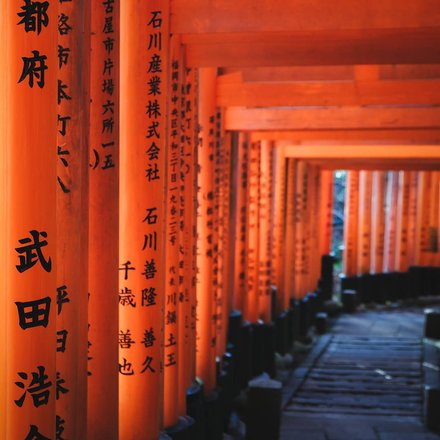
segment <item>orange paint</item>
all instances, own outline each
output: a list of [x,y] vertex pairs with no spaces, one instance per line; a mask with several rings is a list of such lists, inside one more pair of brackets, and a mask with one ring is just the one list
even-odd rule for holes
[[295,299],[302,299],[305,295],[307,288],[308,262],[308,258],[306,254],[308,245],[307,240],[306,217],[308,200],[309,178],[307,164],[300,160],[296,165],[295,202],[295,209],[294,213],[295,219],[295,261],[294,265],[295,275],[295,282],[294,293]]
[[241,310],[243,313],[245,308],[246,288],[246,276],[247,272],[246,267],[247,255],[246,248],[247,226],[247,212],[248,208],[247,199],[248,175],[247,172],[249,156],[249,139],[247,133],[239,133],[238,139],[237,152],[238,158],[236,168],[237,179],[235,201],[236,210],[235,215],[235,222],[234,265],[234,273],[233,306],[235,310]]
[[[272,171],[272,184],[271,188],[272,194],[272,203],[271,207],[272,211],[273,232],[272,239],[272,262],[271,283],[277,287],[276,313],[278,314],[285,310],[289,307],[290,294],[289,292],[290,288],[286,290],[284,284],[284,262],[285,264],[284,254],[286,247],[284,242],[288,242],[286,226],[286,162],[283,147],[275,144],[273,151],[274,161]],[[290,220],[289,233],[292,234],[293,216],[293,211]],[[289,252],[290,258],[293,265],[292,254]],[[290,206],[293,208],[293,202]]]
[[382,273],[383,269],[384,251],[385,214],[384,198],[385,194],[386,173],[382,171],[374,171],[372,179],[372,225],[371,248],[371,262],[370,269],[371,273]]
[[322,170],[320,174],[320,188],[319,227],[318,231],[319,235],[319,256],[330,254],[331,250],[332,232],[332,228],[333,220],[332,216],[333,210],[333,172],[330,170]]
[[[5,309],[7,340],[2,342],[7,348],[6,374],[1,370],[6,382],[6,416],[6,423],[1,429],[6,429],[5,439],[23,439],[32,435],[32,425],[38,430],[39,434],[54,439],[55,430],[56,338],[56,268],[57,256],[56,197],[57,159],[55,151],[57,130],[56,124],[57,80],[57,5],[52,1],[46,11],[47,25],[42,24],[39,35],[36,31],[25,32],[25,22],[20,24],[23,2],[18,0],[3,2],[1,9],[2,19],[1,39],[3,48],[7,50],[2,54],[5,68],[2,74],[2,119],[6,118],[6,127],[2,121],[2,135],[6,134],[2,146],[7,172],[7,189],[3,188],[2,200],[8,206],[1,216],[7,227],[3,247],[5,267],[3,282],[5,289],[3,308]],[[40,396],[28,390],[33,388],[33,377],[37,377],[46,389]],[[29,67],[33,63],[38,70],[33,74]],[[35,314],[34,307],[38,307],[40,314]]]
[[247,259],[246,272],[247,286],[245,294],[246,300],[245,299],[244,318],[252,323],[256,322],[258,318],[258,272],[259,250],[259,180],[260,158],[260,142],[251,142],[249,149],[249,155],[247,176],[248,180],[247,191],[247,224],[246,247]]
[[384,264],[384,272],[392,272],[396,270],[395,261],[396,237],[397,206],[398,186],[398,172],[388,172],[387,186],[386,191],[386,210],[385,233]]
[[214,244],[212,238],[214,226],[213,221],[214,199],[214,165],[215,143],[214,133],[215,129],[215,97],[216,69],[199,69],[199,121],[200,127],[198,153],[198,208],[197,225],[198,235],[197,246],[198,250],[197,261],[198,270],[197,299],[197,340],[196,371],[198,376],[203,380],[205,394],[211,393],[216,385],[215,357],[216,353],[215,334],[215,327],[213,323],[214,306],[213,261]]
[[[91,36],[90,109],[89,199],[89,310],[88,396],[88,438],[103,438],[114,440],[118,438],[118,372],[116,367],[118,360],[118,349],[115,338],[118,332],[118,293],[119,234],[119,83],[119,1],[114,2],[108,13],[101,1],[90,2],[92,38]],[[108,37],[113,39],[113,45],[106,49],[103,42]],[[109,101],[114,103],[104,115],[104,107]],[[114,66],[104,73],[103,67],[107,59],[107,66]],[[107,22],[113,26],[105,27]]]
[[184,360],[178,357],[182,333],[178,330],[184,317],[179,314],[180,293],[183,288],[183,275],[179,269],[181,238],[181,228],[180,197],[184,196],[180,184],[180,163],[183,158],[180,120],[182,108],[182,79],[183,72],[179,38],[172,37],[170,43],[171,61],[169,69],[169,92],[171,100],[169,104],[169,118],[167,118],[167,126],[168,140],[166,204],[165,265],[165,301],[164,316],[165,320],[164,335],[164,391],[163,424],[167,429],[177,423],[179,414],[178,404],[182,401],[182,396],[175,396],[179,389],[178,381],[179,377],[179,369],[183,368]]
[[157,438],[162,427],[163,393],[163,367],[164,324],[175,321],[174,315],[164,315],[166,268],[165,264],[166,230],[167,164],[170,160],[170,150],[167,141],[167,104],[169,73],[169,4],[163,0],[152,5],[139,1],[121,3],[121,168],[120,191],[124,196],[120,208],[119,298],[119,439],[148,438]]
[[418,182],[418,173],[415,171],[410,171],[410,182],[408,214],[408,265],[416,265],[416,239],[417,231],[416,233],[417,217],[417,204]]
[[179,414],[186,414],[186,391],[195,379],[195,322],[194,318],[195,312],[196,288],[194,268],[196,264],[196,254],[194,250],[196,243],[196,237],[194,232],[196,223],[196,197],[197,193],[196,178],[196,134],[195,105],[196,85],[195,70],[185,71],[184,79],[185,89],[182,101],[185,117],[181,122],[182,133],[184,137],[183,150],[183,162],[181,162],[181,182],[180,189],[182,194],[180,207],[181,221],[183,221],[183,230],[180,228],[183,257],[179,265],[180,272],[183,278],[183,301],[179,301],[179,335],[180,341],[178,349],[178,360],[180,358],[178,388],[178,400]]
[[370,269],[371,251],[371,219],[372,197],[372,171],[360,171],[359,192],[359,218],[358,241],[358,248],[357,271],[358,275],[369,273]]
[[[7,386],[7,378],[6,374],[7,362],[7,344],[3,343],[0,347],[0,440],[6,440],[6,412],[7,402],[6,398]],[[0,71],[0,139],[7,139],[7,123],[8,105],[7,88],[8,82],[7,77],[8,73],[8,69]],[[7,148],[0,148],[0,211],[6,213],[8,204],[7,187]],[[7,300],[7,265],[6,252],[0,253],[0,300],[1,304],[6,304]],[[0,5],[0,52],[6,55],[7,45],[7,24],[6,3],[2,2]],[[0,335],[5,341],[7,328],[6,324],[7,318],[6,307],[0,307]],[[0,239],[3,243],[7,243],[7,221],[5,214],[0,221]]]
[[346,190],[344,216],[344,243],[343,266],[345,276],[353,276],[357,274],[358,227],[359,197],[359,172],[351,170],[347,172],[346,183]]
[[289,159],[285,161],[286,165],[286,186],[285,209],[285,232],[284,257],[283,267],[284,271],[282,272],[283,278],[283,289],[285,298],[283,303],[288,306],[291,298],[296,298],[297,279],[296,278],[296,268],[295,264],[297,243],[296,240],[296,226],[297,222],[296,213],[296,194],[295,190],[296,186],[296,163],[293,159]]
[[410,176],[409,172],[401,171],[398,174],[398,189],[396,229],[396,252],[395,257],[396,259],[395,264],[396,270],[404,272],[409,268],[408,246],[408,235],[409,213],[410,187]]
[[61,57],[58,65],[59,71],[58,75],[59,85],[65,93],[58,96],[58,128],[57,151],[58,161],[57,210],[58,226],[57,249],[57,296],[60,300],[57,312],[57,343],[66,333],[66,343],[57,348],[57,373],[64,389],[69,391],[60,392],[56,405],[57,425],[63,428],[63,438],[87,438],[87,419],[88,295],[88,184],[89,132],[89,62],[90,40],[84,38],[83,31],[90,32],[90,10],[86,8],[84,1],[62,3],[58,4],[58,15],[69,17],[67,25],[72,29],[61,27],[58,33],[58,49],[66,58]]
[[261,141],[259,179],[260,192],[259,199],[259,240],[258,263],[258,314],[260,319],[267,323],[271,322],[271,292],[270,288],[271,258],[271,184],[272,152],[272,147],[269,141]]

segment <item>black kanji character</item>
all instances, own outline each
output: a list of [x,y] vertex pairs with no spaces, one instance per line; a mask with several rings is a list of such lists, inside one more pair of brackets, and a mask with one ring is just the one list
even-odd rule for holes
[[142,307],[149,307],[155,305],[156,305],[156,298],[157,294],[155,288],[153,287],[149,287],[151,288],[146,288],[142,290]]
[[[25,390],[21,397],[14,401],[18,407],[22,407],[28,392],[31,396],[33,401],[34,406],[38,407],[42,405],[47,405],[50,395],[50,388],[52,384],[50,381],[47,381],[48,377],[45,373],[45,367],[41,366],[37,366],[37,372],[31,372],[32,379],[27,388],[24,383],[25,382],[18,381],[14,384],[21,389]],[[28,380],[28,374],[24,372],[17,373],[20,378],[24,380]]]
[[131,267],[131,262],[127,260],[126,262],[121,265],[124,267],[119,268],[120,272],[122,269],[124,272],[124,280],[127,280],[128,278],[128,274],[130,270],[135,270],[135,268],[133,267]]
[[40,241],[40,235],[46,239],[48,234],[44,231],[31,230],[30,233],[32,238],[24,238],[17,241],[25,246],[15,248],[18,254],[25,254],[23,255],[19,255],[19,265],[16,265],[17,270],[21,273],[31,268],[39,261],[45,271],[50,272],[51,270],[51,258],[46,260],[42,252],[41,248],[48,244],[47,240]]
[[59,400],[61,394],[65,394],[69,392],[69,389],[66,388],[62,385],[65,384],[65,380],[61,378],[61,376],[60,372],[57,372],[56,375],[56,400]]
[[47,27],[49,23],[49,18],[47,12],[49,5],[48,1],[42,2],[38,1],[24,0],[25,5],[21,6],[22,12],[17,13],[18,16],[23,18],[17,24],[24,24],[25,32],[37,32],[37,35],[39,35],[43,26]]
[[34,82],[34,77],[38,80],[37,85],[41,88],[43,88],[45,84],[45,78],[44,73],[48,68],[46,65],[47,55],[40,55],[39,50],[32,50],[33,57],[22,57],[23,63],[23,68],[21,76],[17,83],[21,82],[28,76],[29,78],[28,83],[31,88],[33,88]]
[[123,359],[123,365],[119,364],[119,373],[123,375],[134,375],[134,371],[132,368],[132,364],[129,362],[124,358]]
[[57,312],[58,316],[61,313],[63,304],[65,303],[69,303],[71,301],[68,297],[69,293],[66,291],[67,287],[68,286],[64,285],[57,288]]

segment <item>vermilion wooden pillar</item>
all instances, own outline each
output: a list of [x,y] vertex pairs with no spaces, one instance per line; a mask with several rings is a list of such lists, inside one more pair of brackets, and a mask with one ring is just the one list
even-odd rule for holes
[[436,265],[438,249],[437,244],[438,240],[439,218],[439,172],[433,171],[431,174],[431,182],[430,201],[429,205],[430,209],[429,216],[429,242],[430,256],[429,263],[432,267],[432,265]]
[[312,292],[316,289],[320,275],[320,269],[321,255],[319,251],[320,249],[320,235],[314,231],[319,230],[319,218],[320,194],[319,190],[321,186],[321,175],[319,167],[312,167],[312,172],[310,182],[310,191],[311,205],[308,214],[308,234],[310,238],[309,242],[310,246],[308,251],[309,259],[309,272],[307,292]]
[[89,38],[84,38],[84,33],[89,36],[90,28],[90,11],[83,0],[73,2],[58,3],[58,115],[57,119],[58,127],[57,152],[58,161],[57,186],[57,216],[58,220],[57,263],[57,343],[57,382],[59,386],[56,408],[56,424],[59,438],[87,438],[87,399],[88,315],[88,211],[89,105],[90,101],[89,88],[89,55],[90,51]]
[[181,224],[180,199],[184,194],[184,188],[181,192],[180,172],[180,164],[183,159],[182,144],[181,116],[182,108],[182,78],[183,72],[182,67],[183,61],[181,55],[180,38],[173,36],[170,44],[169,91],[170,100],[169,107],[169,117],[167,121],[168,145],[168,154],[166,174],[167,178],[166,206],[165,263],[165,273],[166,279],[165,288],[164,367],[164,403],[163,424],[167,429],[177,423],[179,414],[178,404],[182,402],[182,397],[175,394],[182,390],[178,386],[179,369],[183,367],[184,358],[180,359],[179,354],[180,337],[183,332],[179,332],[180,320],[185,318],[179,314],[180,293],[183,286],[182,280],[184,275],[179,268],[181,243]]
[[186,391],[195,379],[195,342],[196,272],[196,212],[197,180],[196,165],[197,161],[196,140],[196,86],[196,73],[194,69],[184,69],[182,100],[182,113],[183,117],[181,121],[183,155],[180,165],[180,189],[181,193],[179,210],[181,217],[179,227],[181,235],[181,258],[179,265],[183,279],[182,290],[179,294],[179,334],[181,339],[178,349],[178,359],[182,360],[179,367],[178,397],[179,401],[179,414],[184,414],[186,409]]
[[396,270],[395,263],[396,232],[396,223],[398,184],[398,176],[397,172],[388,172],[386,195],[386,209],[385,232],[384,264],[384,272],[391,272]]
[[410,171],[410,184],[408,210],[408,265],[416,265],[416,239],[417,231],[416,233],[417,215],[417,204],[418,182],[418,173],[415,171]]
[[[7,348],[7,344],[5,343],[0,345],[0,439],[6,439],[6,408],[7,402],[6,398],[7,382],[6,372]],[[6,341],[6,323],[7,315],[5,306],[7,303],[7,261],[5,252],[0,252],[0,303],[3,305],[0,308],[0,337]],[[7,123],[8,105],[7,88],[8,82],[7,77],[9,69],[0,70],[0,139],[7,139]],[[1,212],[6,213],[8,200],[7,191],[7,148],[0,148],[0,206]],[[5,54],[7,49],[8,15],[7,16],[6,2],[0,3],[0,53]],[[0,221],[0,239],[2,243],[6,243],[7,237],[7,220],[5,214]]]
[[118,289],[119,177],[119,0],[107,4],[96,0],[88,3],[91,13],[91,32],[90,115],[89,192],[89,295],[88,412],[88,438],[105,438],[110,440],[118,438],[118,346],[115,338],[119,330],[118,321]]
[[333,170],[322,170],[320,173],[320,194],[319,217],[319,227],[318,231],[319,237],[319,252],[320,256],[328,254],[331,252],[332,233],[332,226],[333,220],[332,216],[333,208]]
[[297,210],[296,205],[296,162],[292,159],[286,159],[286,193],[285,202],[285,226],[283,233],[285,239],[283,259],[284,261],[281,267],[284,269],[282,273],[283,276],[284,304],[288,304],[291,298],[296,298],[296,252],[296,227],[297,221],[296,214]]
[[119,312],[120,320],[118,333],[119,355],[119,439],[148,438],[158,438],[162,423],[161,418],[163,406],[163,369],[171,359],[163,359],[164,325],[176,322],[177,317],[172,313],[164,315],[165,295],[165,282],[168,278],[165,265],[166,229],[167,164],[171,161],[170,148],[167,141],[169,57],[169,2],[159,1],[152,4],[141,1],[121,3],[121,172],[120,187],[122,195],[120,210],[119,299]]
[[358,241],[358,266],[357,271],[359,275],[369,273],[370,269],[371,249],[371,219],[372,197],[372,175],[371,171],[360,171],[359,192],[359,218]]
[[370,271],[373,273],[382,273],[383,269],[384,249],[385,214],[384,205],[384,201],[386,178],[385,172],[381,171],[374,171],[372,179],[372,225],[371,248],[371,260]]
[[1,344],[7,346],[6,389],[6,423],[0,429],[6,431],[4,439],[55,438],[56,366],[56,315],[57,311],[56,290],[57,235],[56,220],[56,200],[57,158],[55,152],[57,129],[56,125],[57,81],[57,2],[51,1],[45,4],[41,12],[41,20],[32,21],[29,10],[33,6],[18,0],[2,2],[1,11],[1,38],[3,47],[2,98],[2,136],[2,154],[6,154],[7,186],[2,198],[7,207],[2,213],[2,222],[6,222],[6,232],[3,243],[4,273],[2,298],[6,301],[1,305],[6,315],[6,339]]
[[[287,241],[286,218],[286,160],[284,154],[284,150],[282,146],[275,144],[273,153],[274,157],[272,171],[273,178],[271,187],[272,195],[272,201],[271,205],[272,213],[272,262],[271,283],[277,287],[277,292],[276,311],[278,314],[287,309],[289,306],[290,293],[285,290],[284,281],[284,265],[285,261],[284,257],[285,241]],[[290,219],[289,234],[292,234],[293,216],[293,211]],[[289,207],[293,209],[293,201]],[[292,254],[290,253],[290,258],[292,261]]]
[[419,252],[420,250],[419,264],[425,266],[429,264],[429,238],[430,216],[430,204],[431,180],[432,174],[428,171],[423,171],[419,173],[418,216],[419,242]]
[[215,327],[213,323],[214,305],[213,261],[214,245],[213,239],[214,229],[214,166],[215,144],[215,112],[216,69],[210,68],[204,68],[199,70],[199,121],[200,127],[198,151],[198,214],[197,221],[198,239],[197,243],[198,251],[197,259],[198,273],[197,296],[197,345],[196,368],[197,375],[204,381],[204,393],[208,394],[213,391],[216,385],[215,357],[216,353],[215,332]]
[[295,280],[294,295],[296,299],[302,299],[306,291],[307,259],[306,253],[307,239],[306,222],[305,218],[307,210],[308,184],[309,175],[308,174],[307,164],[300,160],[296,165],[295,188],[295,194],[294,198],[295,202],[294,212],[295,224],[295,235],[294,239],[295,253],[295,260],[294,264],[295,276]]
[[247,193],[247,224],[246,247],[247,259],[246,272],[247,286],[245,294],[246,297],[244,311],[244,318],[254,324],[258,318],[258,272],[259,250],[259,190],[260,141],[250,143],[247,176],[248,180]]
[[235,211],[236,215],[235,222],[234,264],[234,278],[233,295],[234,293],[233,305],[234,309],[244,312],[246,293],[246,287],[247,283],[246,279],[247,273],[246,269],[247,255],[246,248],[247,226],[247,212],[248,208],[247,199],[248,175],[247,171],[248,167],[249,153],[249,136],[245,133],[240,133],[238,138],[237,153],[238,158],[236,166],[237,183],[235,189]]
[[270,194],[271,185],[270,178],[270,172],[272,165],[272,147],[269,141],[262,139],[260,148],[261,153],[259,175],[260,194],[259,199],[259,235],[258,270],[258,316],[266,323],[271,322],[271,301],[270,282],[271,260],[271,237],[270,206],[271,205]]
[[217,115],[217,129],[218,157],[220,168],[220,174],[218,183],[219,187],[219,208],[218,212],[219,230],[219,262],[218,287],[221,294],[221,298],[217,298],[217,311],[219,328],[217,350],[217,355],[221,357],[226,350],[227,340],[228,317],[231,310],[230,303],[230,267],[232,227],[230,220],[230,208],[231,190],[230,186],[231,166],[231,134],[224,132],[222,113],[218,110]]
[[409,266],[408,251],[408,229],[409,209],[410,187],[410,176],[408,171],[400,171],[398,174],[398,190],[397,201],[396,224],[396,231],[395,264],[396,270],[403,272],[407,270]]
[[359,197],[359,171],[355,170],[351,170],[347,172],[346,183],[346,191],[344,215],[344,249],[343,260],[344,274],[347,276],[353,276],[357,274],[358,225]]

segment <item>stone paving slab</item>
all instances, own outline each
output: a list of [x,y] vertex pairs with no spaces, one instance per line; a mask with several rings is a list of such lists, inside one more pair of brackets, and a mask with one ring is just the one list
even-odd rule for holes
[[422,422],[423,386],[423,363],[422,338],[424,317],[423,309],[375,311],[368,310],[352,315],[344,315],[335,323],[328,342],[307,366],[309,372],[302,371],[303,381],[298,384],[292,399],[286,404],[282,419],[281,439],[306,440],[320,439],[331,440],[440,440],[440,435],[427,431]]

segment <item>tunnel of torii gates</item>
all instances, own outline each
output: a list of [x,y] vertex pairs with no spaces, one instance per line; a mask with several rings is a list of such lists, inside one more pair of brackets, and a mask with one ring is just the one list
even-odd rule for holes
[[333,169],[348,169],[344,269],[346,276],[406,270],[410,265],[439,266],[440,100],[440,5],[437,0],[288,1],[219,1],[9,0],[0,2],[0,116],[1,283],[0,338],[0,439],[155,439],[186,414],[186,392],[199,377],[207,399],[217,388],[217,363],[226,349],[229,314],[240,310],[243,322],[268,324],[292,302],[317,289],[322,255],[330,254]]

